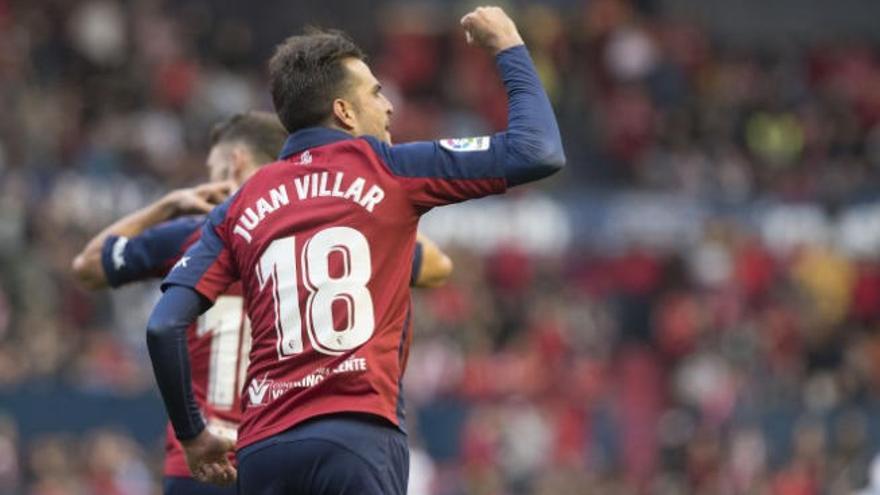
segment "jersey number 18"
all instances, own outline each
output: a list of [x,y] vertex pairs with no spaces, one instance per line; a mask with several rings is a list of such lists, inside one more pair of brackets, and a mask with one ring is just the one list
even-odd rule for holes
[[[374,314],[372,298],[366,286],[371,276],[371,259],[369,245],[365,236],[351,227],[330,227],[319,232],[305,243],[300,261],[296,263],[296,237],[292,236],[274,240],[263,253],[255,269],[261,290],[271,285],[275,311],[275,327],[278,337],[277,349],[280,360],[303,352],[303,329],[315,351],[330,355],[338,355],[358,347],[368,341],[374,331]],[[330,276],[330,259],[334,254],[340,257],[343,269],[339,276]],[[298,265],[301,266],[302,285],[308,293],[304,308],[300,308],[298,272]],[[333,306],[341,307],[345,314],[343,328],[335,328]]]

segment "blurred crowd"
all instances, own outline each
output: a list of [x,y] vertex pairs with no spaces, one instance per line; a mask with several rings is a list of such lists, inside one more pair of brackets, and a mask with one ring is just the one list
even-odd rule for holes
[[822,246],[809,246],[777,257],[736,225],[707,224],[704,238],[688,252],[662,253],[635,247],[620,254],[573,252],[561,258],[530,257],[510,247],[479,258],[457,251],[454,283],[418,298],[419,334],[413,348],[407,382],[411,410],[415,410],[421,434],[414,440],[435,458],[440,493],[741,494],[851,494],[869,484],[871,464],[880,440],[878,400],[880,337],[875,333],[880,316],[880,265],[875,261],[851,261]]
[[[880,443],[880,263],[848,257],[825,245],[805,245],[789,252],[771,252],[747,227],[710,218],[694,245],[673,252],[635,245],[623,252],[592,251],[573,245],[560,256],[530,256],[511,245],[486,254],[448,245],[457,270],[446,288],[417,294],[416,333],[406,383],[414,455],[412,494],[761,494],[880,493],[880,467],[871,468]],[[0,494],[156,494],[160,443],[142,443],[126,428],[23,434],[28,418],[12,414],[17,390],[38,388],[127,399],[154,388],[143,344],[143,324],[155,295],[155,286],[139,286],[114,294],[88,294],[72,283],[70,259],[98,229],[171,188],[203,180],[207,131],[216,120],[245,109],[271,107],[263,76],[269,34],[243,17],[224,15],[221,2],[142,0],[0,0],[0,370],[0,426]],[[717,40],[697,25],[647,14],[648,1],[595,0],[536,3],[513,10],[558,113],[570,163],[562,178],[537,187],[570,192],[586,187],[643,192],[655,190],[735,205],[762,198],[815,202],[829,209],[873,195],[880,178],[880,60],[876,46],[856,40],[834,43],[746,47]],[[505,99],[490,58],[465,46],[455,22],[460,11],[441,3],[380,4],[357,30],[395,107],[394,140],[486,134],[505,126]],[[287,32],[309,22],[309,10],[289,3]]]

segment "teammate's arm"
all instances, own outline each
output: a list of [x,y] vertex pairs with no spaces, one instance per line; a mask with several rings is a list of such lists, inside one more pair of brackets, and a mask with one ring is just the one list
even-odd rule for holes
[[[72,262],[72,271],[81,284],[90,289],[101,289],[111,284],[105,265],[105,253],[112,253],[115,245],[124,250],[129,238],[142,234],[147,230],[164,222],[184,215],[206,213],[226,198],[230,191],[231,185],[225,182],[201,185],[196,187],[176,190],[167,194],[157,201],[120,219],[92,238]],[[137,249],[132,245],[128,250],[141,251]]]
[[453,264],[451,260],[432,240],[418,232],[415,251],[413,259],[412,286],[422,288],[434,288],[443,285],[449,277],[453,268]]

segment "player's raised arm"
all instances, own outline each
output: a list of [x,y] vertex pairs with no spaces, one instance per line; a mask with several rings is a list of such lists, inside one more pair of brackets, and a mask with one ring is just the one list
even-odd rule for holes
[[122,284],[150,276],[167,260],[179,254],[173,247],[180,245],[193,226],[180,223],[159,226],[164,222],[186,215],[207,213],[228,196],[232,185],[227,182],[217,182],[196,187],[176,190],[167,194],[157,201],[118,220],[93,237],[73,260],[71,268],[77,280],[85,287],[93,290]]
[[504,172],[510,186],[540,179],[556,172],[564,166],[565,158],[559,130],[552,107],[521,37],[514,23],[500,7],[480,7],[464,16],[461,20],[468,42],[482,47],[495,56],[508,96],[508,129],[500,135],[506,145]]
[[408,143],[392,146],[380,139],[366,138],[394,174],[404,179],[402,183],[409,191],[413,204],[426,208],[503,192],[505,188],[541,179],[559,171],[565,165],[565,156],[555,115],[529,55],[511,19],[498,7],[482,7],[464,16],[462,22],[469,42],[482,47],[494,55],[508,96],[508,126],[506,130],[491,136]]

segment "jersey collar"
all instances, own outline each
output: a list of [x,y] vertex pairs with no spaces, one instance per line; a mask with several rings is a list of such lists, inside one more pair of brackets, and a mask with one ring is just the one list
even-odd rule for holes
[[312,127],[299,130],[295,132],[288,137],[278,159],[284,160],[297,153],[311,148],[320,146],[334,142],[349,139],[353,139],[353,136],[341,130],[324,127]]

